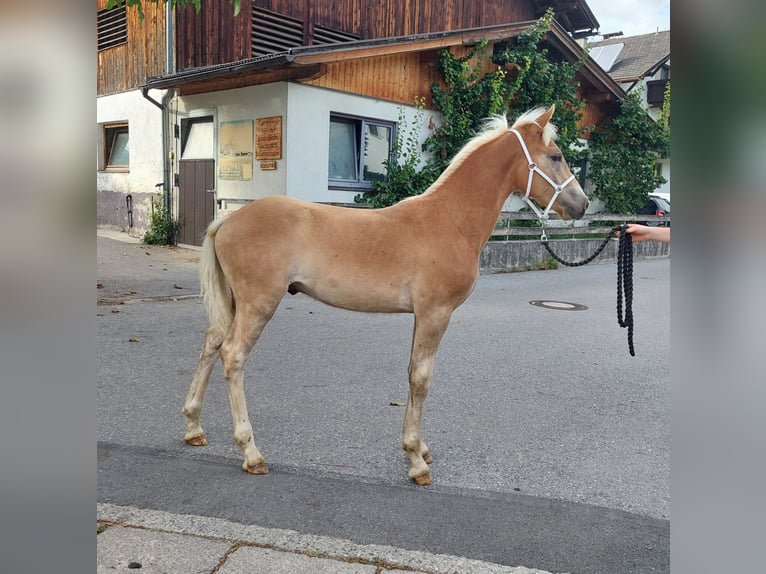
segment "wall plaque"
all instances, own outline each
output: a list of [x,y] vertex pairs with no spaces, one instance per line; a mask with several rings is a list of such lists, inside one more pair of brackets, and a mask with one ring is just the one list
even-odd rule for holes
[[282,143],[282,116],[274,116],[272,117],[260,118],[256,119],[255,156],[257,160],[272,160],[281,159]]
[[240,120],[236,121],[221,122],[219,133],[219,160],[218,164],[219,176],[220,180],[228,180],[241,181],[252,180],[253,174],[253,120]]

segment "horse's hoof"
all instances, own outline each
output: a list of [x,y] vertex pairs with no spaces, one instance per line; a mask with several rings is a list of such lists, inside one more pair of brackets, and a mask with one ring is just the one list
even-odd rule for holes
[[242,464],[245,471],[251,474],[259,475],[268,474],[269,472],[269,468],[265,462],[261,462],[249,468],[246,464]]
[[430,452],[427,452],[427,453],[423,455],[423,458],[426,464],[432,464],[434,459]]
[[421,485],[428,485],[433,483],[433,479],[431,473],[429,472],[425,474],[411,478],[416,484]]
[[202,435],[198,435],[191,437],[185,437],[185,442],[192,446],[204,446],[208,444],[205,434],[200,434]]

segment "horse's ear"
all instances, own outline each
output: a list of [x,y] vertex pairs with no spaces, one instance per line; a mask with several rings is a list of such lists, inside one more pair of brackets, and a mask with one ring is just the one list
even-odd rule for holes
[[543,129],[548,123],[552,117],[554,113],[555,109],[555,104],[552,104],[549,109],[539,116],[536,122]]

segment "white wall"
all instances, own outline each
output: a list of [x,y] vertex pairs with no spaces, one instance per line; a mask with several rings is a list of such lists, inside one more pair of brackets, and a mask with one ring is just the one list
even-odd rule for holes
[[[222,122],[252,119],[275,116],[282,116],[282,158],[276,161],[276,170],[261,170],[259,161],[253,158],[253,179],[245,181],[220,180],[216,163],[216,197],[222,201],[218,216],[240,207],[250,200],[272,195],[287,195],[318,202],[354,203],[354,197],[360,191],[332,190],[328,188],[329,127],[331,111],[398,123],[401,107],[404,112],[409,131],[416,129],[422,142],[429,134],[429,119],[437,124],[441,121],[438,112],[425,110],[419,122],[416,106],[401,106],[395,103],[296,83],[283,82],[196,95],[174,97],[169,104],[170,130],[184,118],[212,115],[216,126],[215,159],[218,160],[218,131]],[[130,133],[130,171],[126,173],[97,172],[98,191],[118,192],[99,195],[110,204],[103,211],[114,211],[124,206],[124,194],[155,193],[154,185],[163,179],[161,110],[143,97],[139,90],[100,98],[97,103],[97,120],[99,124],[128,121]],[[172,138],[175,143],[172,174],[177,175],[180,155],[180,138]],[[148,196],[137,199],[143,203],[137,209],[148,209]],[[163,91],[153,91],[150,95],[158,101],[162,99]],[[178,189],[174,188],[173,195],[177,209]],[[120,214],[112,219],[120,220],[125,217]]]
[[[404,109],[406,121],[412,127],[418,111],[414,106],[401,106],[393,102],[290,82],[287,86],[288,98],[286,140],[288,144],[287,186],[288,194],[305,200],[321,202],[354,203],[354,198],[360,191],[334,190],[328,189],[329,129],[331,112],[346,114],[398,123],[400,106]],[[438,121],[437,113],[426,110],[419,128],[420,138],[423,142],[428,134],[428,120],[431,115]]]
[[[285,128],[287,121],[286,113],[287,85],[283,83],[270,84],[177,98],[178,119],[195,115],[214,115],[217,133],[222,122],[252,119],[255,140],[255,119],[282,115],[283,126],[282,159],[276,160],[277,170],[260,170],[260,161],[253,158],[253,179],[244,181],[221,180],[218,176],[218,160],[216,156],[216,182],[217,198],[223,200],[224,211],[236,208],[243,205],[235,200],[257,199],[265,196],[286,194],[287,137]],[[180,157],[180,149],[176,149],[176,157]],[[216,155],[219,148],[216,144]]]
[[[97,157],[97,190],[102,191],[113,191],[127,193],[154,193],[154,184],[163,181],[162,125],[162,111],[142,96],[140,89],[128,92],[97,98],[97,128],[98,132]],[[128,121],[129,135],[129,172],[119,173],[100,171],[103,167],[101,158],[103,153],[102,125],[107,123]],[[159,92],[159,97],[152,95],[155,99],[160,100],[163,92]]]

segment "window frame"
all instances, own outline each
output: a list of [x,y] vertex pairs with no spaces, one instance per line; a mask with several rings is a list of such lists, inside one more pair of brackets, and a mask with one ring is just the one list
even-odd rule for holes
[[130,153],[128,148],[128,164],[114,164],[110,163],[111,158],[118,135],[124,133],[128,135],[128,142],[130,138],[128,122],[120,122],[118,123],[103,124],[103,147],[102,151],[103,165],[103,171],[116,172],[129,172]]
[[340,190],[363,190],[372,189],[372,180],[364,180],[364,160],[366,153],[366,145],[364,139],[367,126],[380,127],[390,130],[388,161],[394,161],[394,147],[397,126],[396,122],[374,118],[358,116],[341,113],[331,112],[328,131],[333,122],[352,124],[354,128],[354,141],[355,179],[332,178],[329,174],[329,162],[333,151],[329,149],[330,141],[328,141],[328,188]]
[[[181,118],[180,125],[180,135],[179,160],[192,159],[215,159],[216,151],[216,141],[215,118],[211,113],[206,115],[199,115],[185,118]],[[210,143],[212,150],[209,156],[197,158],[185,158],[184,156],[190,135],[195,124],[212,124],[213,139]]]

